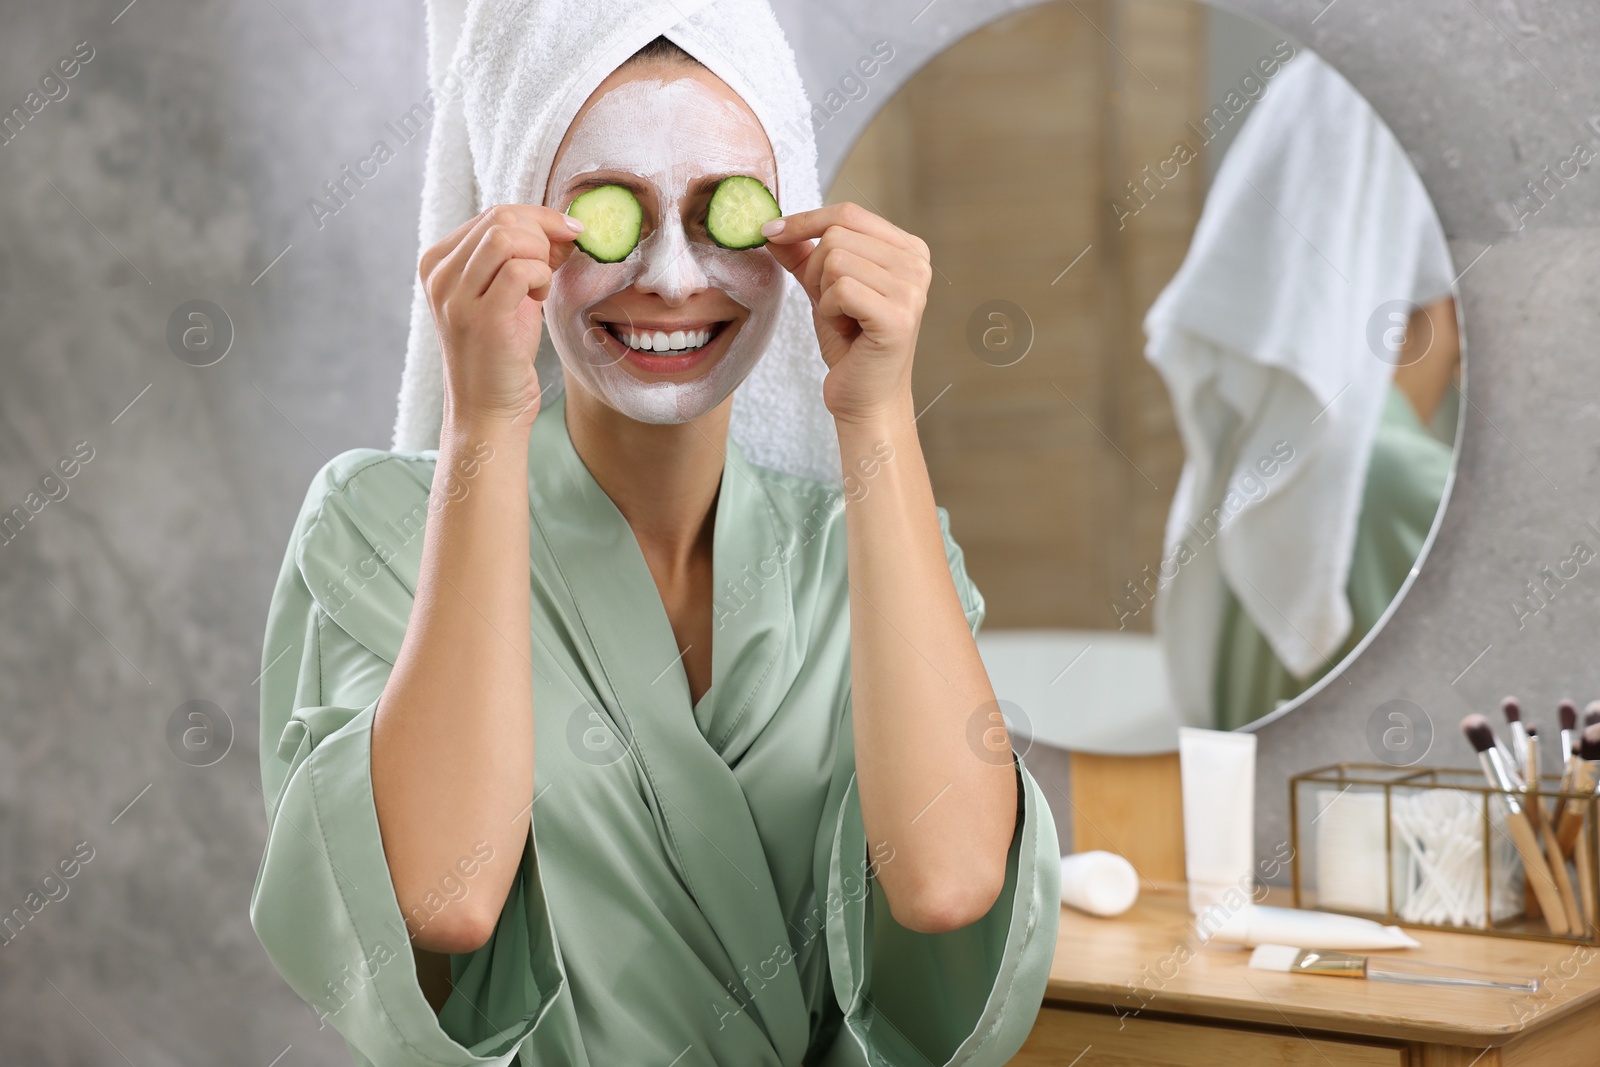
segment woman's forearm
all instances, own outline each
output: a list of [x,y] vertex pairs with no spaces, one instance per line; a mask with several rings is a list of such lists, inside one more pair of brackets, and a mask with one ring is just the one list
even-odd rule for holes
[[[446,421],[430,501],[418,587],[402,646],[377,708],[372,729],[371,773],[380,831],[399,906],[418,947],[438,952],[466,952],[481,944],[497,918],[519,864],[530,826],[533,780],[527,429],[492,420],[466,426]],[[437,902],[464,883],[467,893],[439,908]]]
[[894,851],[876,874],[898,923],[928,932],[958,928],[985,915],[1003,887],[1005,864],[1015,824],[1016,781],[990,685],[951,577],[909,395],[888,414],[866,422],[839,422],[839,437],[846,484],[854,736],[859,794],[870,853],[885,841]]

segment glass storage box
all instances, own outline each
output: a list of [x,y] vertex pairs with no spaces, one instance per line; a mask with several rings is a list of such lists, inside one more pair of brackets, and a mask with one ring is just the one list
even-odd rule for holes
[[1510,792],[1488,787],[1480,770],[1400,768],[1382,764],[1341,763],[1292,776],[1289,783],[1294,906],[1358,915],[1389,924],[1585,944],[1600,944],[1600,868],[1594,791],[1562,788],[1562,777],[1543,775],[1533,792]]

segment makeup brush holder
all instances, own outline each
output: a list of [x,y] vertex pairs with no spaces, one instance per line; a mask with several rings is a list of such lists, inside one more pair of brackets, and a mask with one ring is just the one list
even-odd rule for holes
[[1478,771],[1341,763],[1292,776],[1289,782],[1294,906],[1357,915],[1387,924],[1582,944],[1600,944],[1600,838],[1597,834],[1596,795],[1591,789],[1575,788],[1563,793],[1561,777],[1542,776],[1536,791],[1520,793],[1491,789]]

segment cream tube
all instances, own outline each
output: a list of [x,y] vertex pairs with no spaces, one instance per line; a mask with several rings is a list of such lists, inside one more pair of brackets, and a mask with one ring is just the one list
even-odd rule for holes
[[1236,906],[1241,893],[1247,896],[1253,891],[1254,801],[1256,738],[1253,733],[1222,732],[1185,727],[1179,729],[1179,743],[1187,878],[1191,913],[1198,914],[1210,905],[1223,903],[1225,899]]
[[1241,945],[1247,947],[1269,944],[1291,945],[1340,950],[1365,950],[1420,947],[1420,943],[1404,933],[1399,926],[1385,926],[1363,918],[1323,912],[1256,905],[1249,905],[1231,911],[1221,907],[1211,909],[1196,922],[1196,933],[1202,941]]
[[1131,863],[1119,855],[1104,851],[1088,851],[1061,857],[1061,898],[1063,903],[1094,915],[1106,917],[1120,915],[1134,904],[1139,894],[1139,878]]

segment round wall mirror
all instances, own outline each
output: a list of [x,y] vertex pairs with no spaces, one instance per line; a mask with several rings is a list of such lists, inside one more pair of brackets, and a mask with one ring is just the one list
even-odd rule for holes
[[828,197],[866,205],[929,242],[935,270],[916,363],[917,422],[935,486],[988,610],[979,646],[1016,730],[1060,748],[1117,754],[1172,750],[1178,725],[1247,729],[1289,711],[1343,668],[1382,624],[1422,562],[1451,484],[1460,419],[1461,352],[1452,268],[1442,229],[1413,165],[1380,118],[1339,73],[1279,30],[1188,0],[1116,0],[1100,5],[1048,2],[1006,16],[952,44],[888,98],[844,159]]

